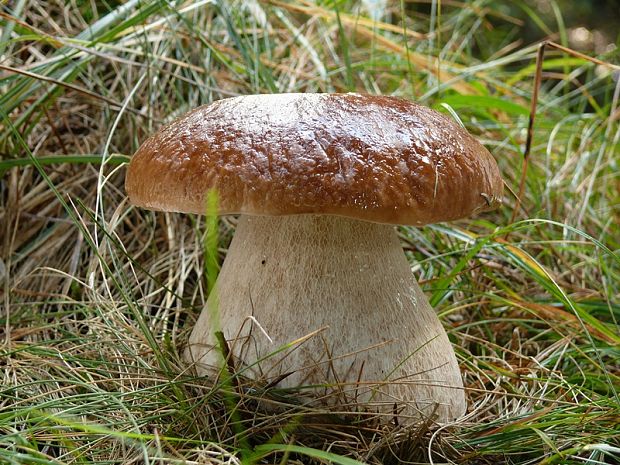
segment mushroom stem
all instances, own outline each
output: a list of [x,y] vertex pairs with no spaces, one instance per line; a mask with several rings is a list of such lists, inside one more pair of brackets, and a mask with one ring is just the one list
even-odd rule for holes
[[[466,405],[461,376],[454,352],[443,327],[414,278],[393,226],[333,216],[299,215],[280,217],[242,216],[217,282],[216,291],[210,297],[190,337],[187,355],[201,374],[208,374],[221,364],[221,355],[217,352],[210,315],[219,312],[223,332],[237,366],[249,367],[245,374],[269,383],[287,374],[279,383],[280,387],[296,387],[302,385],[322,385],[313,392],[331,404],[342,405],[361,402],[370,410],[393,412],[395,402],[409,416],[416,418],[436,415],[439,422],[449,421],[465,413]],[[300,339],[304,339],[281,351],[281,347]]]

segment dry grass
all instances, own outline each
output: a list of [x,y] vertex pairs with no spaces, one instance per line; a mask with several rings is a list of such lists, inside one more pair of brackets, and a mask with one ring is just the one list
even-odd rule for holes
[[[604,67],[553,52],[548,57],[522,211],[510,224],[514,197],[507,195],[503,209],[470,222],[402,230],[403,245],[454,343],[465,379],[470,410],[459,423],[440,428],[432,423],[405,427],[357,413],[344,418],[295,404],[295,397],[249,384],[213,386],[190,373],[178,355],[206,299],[204,218],[142,211],[129,206],[123,188],[124,160],[154,128],[193,107],[225,96],[262,92],[359,91],[407,96],[432,106],[447,104],[496,156],[509,188],[518,189],[536,47],[510,42],[522,25],[489,2],[484,9],[442,2],[441,15],[422,13],[402,17],[402,5],[395,1],[383,23],[372,23],[354,3],[266,2],[193,2],[131,1],[121,7],[113,3],[18,0],[0,9],[0,367],[0,461],[11,463],[289,463],[357,460],[368,463],[617,463],[620,459],[620,334],[617,323],[620,313],[620,133],[617,77]],[[235,219],[224,219],[220,226],[221,256],[232,234]],[[617,48],[600,59],[618,63]],[[264,411],[266,401],[278,412]]]

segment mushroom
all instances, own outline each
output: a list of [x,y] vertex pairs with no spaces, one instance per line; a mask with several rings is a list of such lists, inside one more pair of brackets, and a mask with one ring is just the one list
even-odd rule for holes
[[204,214],[206,193],[213,188],[219,196],[219,214],[240,214],[238,225],[213,291],[190,336],[186,356],[201,374],[209,374],[220,368],[221,354],[209,316],[217,310],[231,356],[242,373],[286,389],[311,384],[315,397],[340,406],[353,402],[370,410],[391,412],[396,404],[412,418],[433,417],[444,423],[465,414],[466,401],[457,359],[444,328],[416,282],[393,225],[420,225],[458,219],[496,207],[501,202],[502,182],[494,157],[464,129],[439,112],[400,98],[351,94],[281,94],[245,96],[220,100],[187,113],[148,139],[134,155],[127,173],[126,188],[132,203],[149,209]]

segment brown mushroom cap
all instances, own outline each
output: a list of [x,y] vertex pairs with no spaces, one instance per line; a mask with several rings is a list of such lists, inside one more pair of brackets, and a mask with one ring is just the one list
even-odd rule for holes
[[497,165],[491,154],[464,129],[447,117],[435,111],[407,100],[393,97],[352,94],[278,94],[274,95],[254,95],[220,100],[192,111],[166,126],[143,143],[131,161],[126,178],[126,188],[131,201],[136,205],[157,210],[198,213],[205,213],[205,196],[211,188],[218,192],[220,214],[238,213],[256,215],[327,214],[375,222],[418,225],[461,218],[496,207],[500,203],[503,185]]

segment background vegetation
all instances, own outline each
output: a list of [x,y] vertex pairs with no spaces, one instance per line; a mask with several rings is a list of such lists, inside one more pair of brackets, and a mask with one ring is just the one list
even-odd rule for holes
[[[520,179],[538,39],[547,38],[618,64],[617,2],[386,1],[184,0],[74,1],[0,0],[0,451],[0,462],[50,464],[87,463],[299,463],[303,462],[434,463],[600,464],[620,462],[620,298],[620,145],[619,74],[614,69],[555,51],[547,53],[522,207],[512,219]],[[202,245],[207,231],[203,217],[155,213],[130,207],[123,190],[124,165],[141,141],[165,122],[198,105],[231,95],[278,92],[354,91],[405,96],[453,115],[484,143],[498,160],[508,188],[503,209],[469,221],[400,230],[415,272],[454,341],[467,389],[470,411],[460,422],[439,428],[431,423],[407,427],[361,415],[336,417],[294,405],[294,400],[257,386],[213,386],[189,373],[178,355],[207,296]],[[221,256],[234,229],[234,218],[220,222]],[[257,399],[264,395],[278,402],[280,414],[263,412]],[[599,24],[578,13],[590,4],[605,13]]]

